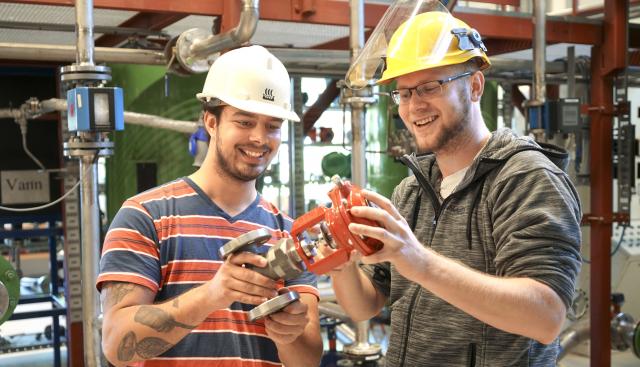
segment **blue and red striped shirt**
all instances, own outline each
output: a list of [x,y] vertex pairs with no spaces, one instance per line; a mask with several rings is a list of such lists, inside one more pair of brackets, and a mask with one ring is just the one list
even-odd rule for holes
[[[98,291],[105,282],[115,281],[133,283],[147,287],[156,293],[155,302],[162,302],[179,295],[213,278],[223,261],[219,258],[218,249],[228,241],[254,229],[265,228],[271,232],[272,238],[263,248],[265,252],[281,238],[290,236],[292,220],[259,195],[249,207],[238,215],[231,217],[218,207],[193,181],[185,177],[145,192],[126,200],[112,222],[104,242],[97,285]],[[274,343],[267,337],[263,320],[250,322],[246,313],[255,306],[235,302],[227,309],[214,311],[195,329],[171,349],[158,357],[136,364],[140,366],[241,366],[264,367],[281,366]],[[301,293],[309,293],[318,296],[315,276],[310,273],[305,273],[298,278],[286,281],[284,285]]]

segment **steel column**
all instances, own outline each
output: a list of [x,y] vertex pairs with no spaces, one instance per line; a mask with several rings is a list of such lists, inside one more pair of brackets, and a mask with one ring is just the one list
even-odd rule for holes
[[[365,136],[365,116],[364,103],[356,102],[350,102],[351,116],[352,138],[352,157],[351,166],[353,183],[362,187],[366,186],[366,158],[365,153],[366,149]],[[364,0],[350,0],[350,39],[351,61],[353,63],[361,51],[364,44]],[[358,91],[355,91],[356,96]]]
[[537,105],[545,104],[545,77],[546,55],[546,33],[545,29],[546,15],[546,0],[534,0],[534,15],[533,19],[534,25],[534,45],[533,49],[534,65],[534,75],[532,89],[532,95],[530,99]]
[[93,20],[93,0],[84,0],[82,1],[77,1],[75,10],[76,20],[76,64],[81,66],[88,65],[94,65],[94,57]]
[[100,239],[99,230],[98,183],[97,181],[98,173],[97,161],[94,155],[89,155],[80,158],[81,196],[81,214],[82,260],[82,290],[83,328],[85,355],[85,366],[101,366],[101,338],[99,333],[98,316],[100,312],[100,305],[98,295],[95,287],[98,272]]

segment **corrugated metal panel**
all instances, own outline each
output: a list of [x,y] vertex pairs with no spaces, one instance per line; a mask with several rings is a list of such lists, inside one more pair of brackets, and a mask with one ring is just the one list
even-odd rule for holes
[[[0,3],[0,21],[57,24],[64,24],[75,25],[75,7],[70,7],[39,5],[4,3]],[[0,29],[0,42],[58,44],[67,45],[71,45],[75,44],[75,36],[74,32],[61,32],[38,30],[30,30]],[[94,25],[99,26],[117,26],[137,13],[136,12],[104,9],[94,9]]]

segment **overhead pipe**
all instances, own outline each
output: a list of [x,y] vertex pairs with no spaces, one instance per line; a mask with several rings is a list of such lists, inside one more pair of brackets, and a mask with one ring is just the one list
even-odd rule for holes
[[[55,61],[62,61],[73,62],[77,57],[76,46],[60,45],[13,43],[4,43],[0,42],[0,59],[14,60]],[[156,51],[137,49],[109,48],[104,47],[94,47],[93,58],[97,61],[103,63],[123,63],[136,64],[159,65],[166,65],[166,59],[164,53]]]
[[255,32],[259,18],[259,0],[244,0],[242,9],[238,25],[234,28],[222,34],[215,35],[211,35],[205,39],[195,41],[190,48],[190,56],[199,58],[203,58],[209,55],[226,49],[235,47],[249,41]]
[[197,28],[189,29],[170,41],[165,50],[165,54],[169,60],[168,65],[169,70],[182,75],[207,72],[210,65],[221,51],[239,46],[250,40],[256,30],[259,17],[259,0],[244,0],[238,24],[237,26],[222,34],[211,34],[211,31]]

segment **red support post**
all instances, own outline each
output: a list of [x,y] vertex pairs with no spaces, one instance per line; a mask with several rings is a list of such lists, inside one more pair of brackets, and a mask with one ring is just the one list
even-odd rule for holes
[[590,366],[609,367],[611,362],[610,342],[611,338],[610,325],[610,302],[611,268],[610,256],[612,229],[612,188],[613,184],[612,165],[612,133],[613,125],[612,116],[604,112],[613,110],[613,99],[612,95],[613,81],[611,76],[602,73],[602,62],[606,54],[603,47],[593,46],[591,57],[591,106],[604,106],[603,110],[592,109],[590,115],[591,119],[590,128],[591,150],[590,171],[591,189],[590,193],[591,205],[591,218],[603,218],[591,221],[590,244],[590,315],[591,335],[590,354]]
[[591,333],[590,356],[590,366],[611,367],[611,332],[610,328],[611,286],[611,241],[613,220],[613,157],[612,149],[613,129],[613,94],[614,76],[621,69],[625,68],[628,49],[627,43],[628,25],[628,0],[613,0],[605,2],[605,16],[603,24],[603,39],[602,46],[593,46],[591,58],[591,123],[590,127],[591,147],[590,173],[591,185],[591,217],[600,219],[591,221],[590,314]]

